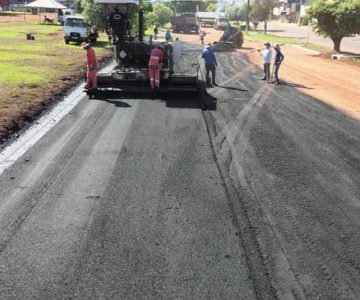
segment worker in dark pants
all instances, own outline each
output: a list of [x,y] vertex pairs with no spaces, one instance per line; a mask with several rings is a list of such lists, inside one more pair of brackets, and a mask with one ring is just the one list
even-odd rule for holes
[[157,40],[158,32],[159,31],[158,28],[158,24],[156,24],[153,30],[154,32],[154,39]]
[[281,53],[280,45],[277,44],[274,48],[275,49],[275,53],[274,70],[274,75],[275,79],[274,83],[277,84],[279,84],[280,83],[278,75],[280,67],[281,64],[284,59],[284,56],[282,52]]
[[264,43],[265,49],[260,53],[260,49],[259,51],[260,55],[262,55],[263,59],[264,72],[264,76],[260,79],[263,80],[269,81],[270,79],[270,68],[272,56],[272,52],[270,43],[268,42]]
[[202,53],[202,57],[205,61],[206,77],[206,82],[208,86],[212,86],[210,84],[210,71],[212,76],[211,83],[216,86],[216,82],[215,78],[217,62],[211,43],[208,43]]

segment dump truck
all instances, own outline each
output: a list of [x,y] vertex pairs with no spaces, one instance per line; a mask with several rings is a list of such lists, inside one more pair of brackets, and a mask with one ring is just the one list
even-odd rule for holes
[[[137,93],[141,92],[152,91],[150,85],[148,64],[152,49],[158,47],[160,42],[150,39],[145,41],[144,32],[144,21],[143,12],[139,6],[139,1],[133,0],[95,0],[98,5],[104,5],[104,9],[107,13],[108,21],[114,11],[121,11],[121,17],[117,19],[117,22],[108,22],[108,27],[106,31],[113,47],[115,67],[111,70],[97,73],[97,89],[88,89],[84,91],[90,96],[95,96],[109,90],[121,93],[129,92],[133,92]],[[171,42],[162,44],[164,51],[164,59],[161,69],[161,84],[160,88],[157,92],[177,91],[184,92],[182,91],[198,92],[198,65],[191,65],[192,74],[178,74],[174,71],[173,56],[173,50]],[[132,21],[135,13],[138,17],[138,30],[135,34],[132,29],[133,26]]]
[[187,34],[190,33],[198,33],[199,29],[199,27],[196,22],[195,14],[193,13],[182,13],[182,14],[174,16],[171,17],[171,23],[173,32],[176,33],[182,32]]

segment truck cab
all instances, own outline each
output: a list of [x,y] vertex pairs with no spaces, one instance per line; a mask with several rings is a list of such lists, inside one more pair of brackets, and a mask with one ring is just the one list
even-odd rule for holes
[[81,16],[68,16],[65,21],[64,26],[64,39],[66,44],[69,44],[70,41],[79,43],[84,42],[96,42],[98,35],[97,31],[89,26],[86,22],[84,18]]
[[229,21],[226,17],[218,16],[217,18],[216,16],[214,28],[218,30],[222,30],[226,29],[229,25]]

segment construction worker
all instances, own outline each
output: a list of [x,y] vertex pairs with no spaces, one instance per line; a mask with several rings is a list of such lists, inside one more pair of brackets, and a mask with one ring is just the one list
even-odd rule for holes
[[163,60],[164,56],[164,49],[162,45],[157,46],[159,47],[152,49],[151,53],[148,66],[149,66],[149,72],[150,84],[152,89],[159,89],[160,87],[160,72],[161,64]]
[[272,56],[272,52],[270,43],[269,42],[265,42],[267,43],[264,43],[265,48],[261,54],[260,50],[258,50],[260,55],[262,55],[263,59],[264,72],[264,76],[260,79],[263,80],[269,81],[270,79],[270,68]]
[[274,73],[275,79],[274,83],[277,84],[279,84],[280,83],[278,75],[279,69],[281,64],[284,59],[284,56],[282,52],[281,53],[280,45],[278,44],[274,47],[275,51],[275,55],[274,68]]
[[217,62],[215,55],[212,48],[212,44],[210,43],[208,43],[202,53],[202,57],[205,61],[206,77],[207,86],[208,85],[212,86],[210,84],[210,78],[209,74],[211,71],[212,79],[211,81],[213,85],[216,85],[215,77]]
[[86,78],[87,78],[86,82],[85,89],[97,89],[97,85],[96,70],[97,65],[95,53],[94,49],[92,48],[90,43],[83,43],[82,48],[87,51],[87,71]]
[[168,28],[164,34],[164,38],[166,42],[167,43],[171,41],[172,39],[170,32],[170,31]]
[[153,30],[154,32],[154,39],[157,40],[158,30],[158,24],[156,24]]
[[124,37],[129,26],[129,22],[126,16],[116,7],[113,12],[112,12],[108,18],[107,22],[108,22],[107,26],[111,29],[112,39],[114,43],[115,44],[119,39],[122,43],[124,39]]
[[201,44],[204,44],[204,38],[206,34],[205,31],[201,30],[199,30],[199,37],[201,41]]

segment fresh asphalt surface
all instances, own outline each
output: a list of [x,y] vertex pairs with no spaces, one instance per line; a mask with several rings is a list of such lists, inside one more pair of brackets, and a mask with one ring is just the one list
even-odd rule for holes
[[[210,95],[205,101],[209,110],[201,111],[197,96],[184,95],[141,98],[121,97],[112,95],[92,100],[85,98],[54,128],[0,176],[0,299],[293,299],[356,299],[360,293],[360,240],[359,123],[295,90],[293,85],[273,86],[257,80],[261,73],[240,54],[219,52],[218,87],[209,90]],[[196,46],[183,59],[188,62],[195,54]]]

